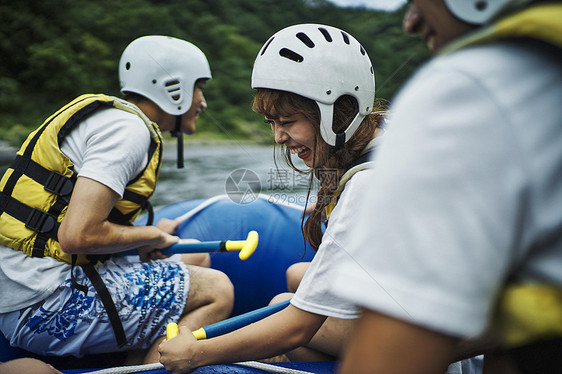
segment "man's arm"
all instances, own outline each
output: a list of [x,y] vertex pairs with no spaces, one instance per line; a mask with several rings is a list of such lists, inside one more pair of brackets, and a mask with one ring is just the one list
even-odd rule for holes
[[351,339],[346,351],[340,373],[345,374],[375,373],[394,374],[426,374],[445,373],[449,364],[453,359],[457,340],[451,337],[369,310],[364,310],[363,314],[358,321]]
[[150,248],[165,248],[177,242],[179,237],[170,235],[155,226],[123,226],[111,223],[106,219],[118,199],[117,193],[101,183],[85,177],[79,177],[76,182],[66,214],[60,226],[58,234],[59,242],[64,252],[70,254],[105,254],[118,252],[143,246]]

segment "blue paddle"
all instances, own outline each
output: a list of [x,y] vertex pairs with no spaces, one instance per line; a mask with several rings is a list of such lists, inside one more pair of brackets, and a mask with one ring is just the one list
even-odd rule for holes
[[[246,260],[253,254],[258,244],[259,238],[257,231],[250,231],[246,240],[233,241],[229,240],[225,241],[212,241],[189,243],[178,243],[161,250],[165,254],[190,253],[200,253],[223,252],[240,251],[239,256],[240,260]],[[130,250],[112,254],[119,257],[133,255],[138,255],[138,249],[132,249]]]
[[[228,333],[262,319],[285,308],[290,304],[290,300],[286,300],[278,303],[254,310],[204,327],[192,332],[195,337],[199,340],[212,338],[218,336]],[[176,323],[169,323],[167,327],[167,339],[170,339],[177,335],[178,327]]]

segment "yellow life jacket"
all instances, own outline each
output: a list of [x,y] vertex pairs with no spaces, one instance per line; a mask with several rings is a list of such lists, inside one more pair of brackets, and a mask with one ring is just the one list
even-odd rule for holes
[[[341,194],[343,191],[348,181],[358,172],[366,169],[371,168],[374,163],[373,161],[370,161],[371,156],[374,151],[375,147],[375,142],[371,141],[368,145],[362,152],[358,160],[355,161],[352,166],[342,176],[339,181],[338,186],[329,204],[325,208],[326,224],[329,220],[329,218],[337,203]],[[377,142],[380,138],[376,138]]]
[[468,46],[484,44],[502,39],[517,38],[528,38],[542,41],[557,47],[562,48],[562,12],[562,4],[550,3],[534,5],[500,19],[488,26],[478,29],[474,32],[448,45],[441,50],[440,54],[447,54]]
[[536,341],[562,337],[562,288],[558,285],[551,284],[511,282],[507,284],[500,297],[496,310],[494,329],[506,347],[517,347],[532,343]]
[[[504,347],[509,348],[518,348],[541,341],[562,337],[562,286],[548,283],[508,281],[500,292],[492,325]],[[451,44],[442,50],[441,54],[446,54],[470,46],[484,44],[502,39],[517,38],[528,38],[544,42],[562,49],[562,3],[545,3],[532,6],[502,18],[487,27],[482,28]]]
[[[148,156],[149,161],[142,173],[128,183],[122,199],[118,201],[108,217],[109,221],[123,225],[130,225],[146,205],[154,190],[162,159],[162,138],[158,126],[149,120],[137,107],[119,98],[103,95],[82,95],[59,110],[46,120],[40,127],[30,134],[18,152],[15,161],[5,173],[0,182],[0,244],[23,252],[30,256],[38,257],[49,256],[63,262],[72,263],[72,256],[64,253],[57,240],[58,227],[64,218],[77,175],[73,163],[61,152],[60,147],[65,137],[86,117],[99,109],[112,107],[130,112],[140,117],[149,129],[151,136],[151,143]],[[80,265],[91,262],[86,255],[78,255],[75,263]]]

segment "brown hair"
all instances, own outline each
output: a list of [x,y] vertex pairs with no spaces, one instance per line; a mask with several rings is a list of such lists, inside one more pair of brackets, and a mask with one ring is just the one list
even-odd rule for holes
[[[317,177],[320,183],[316,205],[303,228],[303,235],[313,248],[317,251],[322,239],[322,231],[321,227],[325,208],[333,199],[341,177],[353,164],[360,156],[362,151],[374,137],[376,128],[382,125],[384,107],[381,103],[377,103],[371,114],[364,118],[361,124],[351,138],[340,148],[336,150],[323,141],[320,134],[320,113],[317,104],[312,100],[290,92],[268,89],[258,89],[252,107],[254,111],[272,119],[299,113],[312,123],[315,129],[318,154],[314,153],[314,160],[318,159],[325,160],[324,164],[307,171],[299,170],[291,161],[290,152],[287,148],[284,153],[284,159],[291,168],[299,172],[310,172]],[[351,122],[357,113],[358,107],[355,98],[348,96],[341,96],[334,104],[333,124],[332,128],[336,133],[343,132]],[[312,185],[312,174],[308,190],[309,195]]]

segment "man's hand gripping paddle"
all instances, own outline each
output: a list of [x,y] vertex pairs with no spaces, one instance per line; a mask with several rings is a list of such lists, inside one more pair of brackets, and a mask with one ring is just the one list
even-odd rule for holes
[[[240,251],[239,256],[240,260],[247,260],[254,252],[258,244],[259,236],[256,231],[250,231],[247,236],[246,240],[231,241],[233,240],[219,241],[194,242],[184,243],[180,242],[169,247],[161,250],[163,254],[192,253],[202,253],[223,252]],[[113,255],[118,257],[132,255],[138,255],[137,249],[130,250],[113,254]]]

